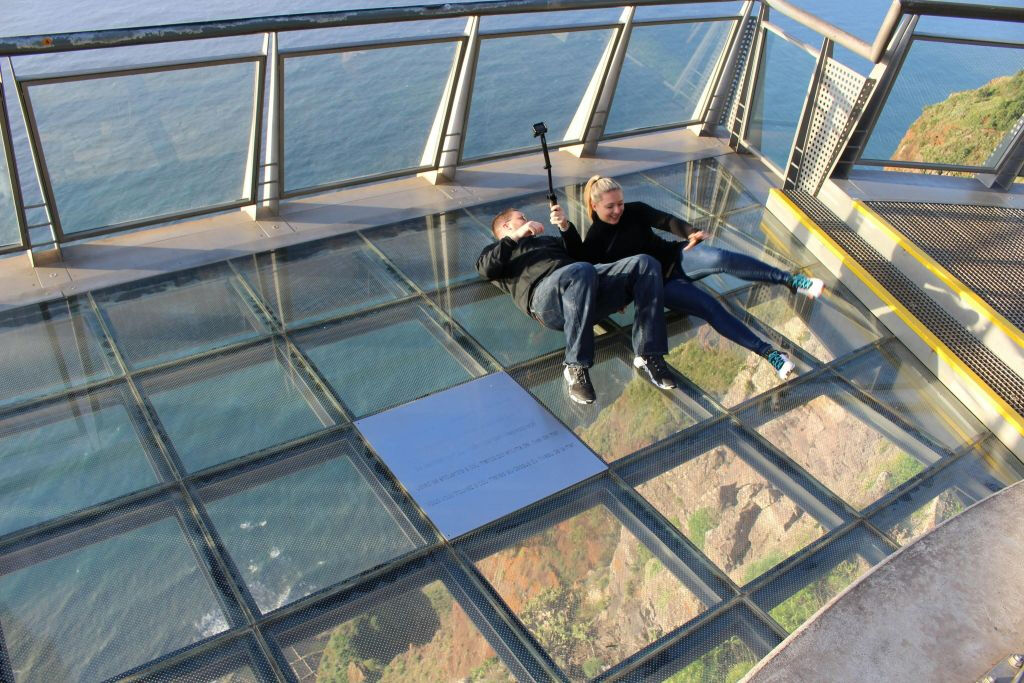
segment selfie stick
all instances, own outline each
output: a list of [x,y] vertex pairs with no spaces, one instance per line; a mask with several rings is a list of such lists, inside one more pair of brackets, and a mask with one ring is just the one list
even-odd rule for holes
[[547,172],[548,180],[549,193],[547,198],[552,206],[557,205],[557,198],[554,192],[552,178],[550,157],[545,135],[547,130],[543,122],[533,123],[534,137],[540,137],[545,164],[545,168]]

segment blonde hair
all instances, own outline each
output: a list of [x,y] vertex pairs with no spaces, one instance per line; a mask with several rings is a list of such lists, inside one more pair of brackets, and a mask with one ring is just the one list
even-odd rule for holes
[[600,201],[603,194],[610,191],[621,190],[621,186],[613,179],[599,175],[593,175],[587,182],[584,188],[584,199],[586,211],[588,215],[592,215],[594,211],[594,204]]

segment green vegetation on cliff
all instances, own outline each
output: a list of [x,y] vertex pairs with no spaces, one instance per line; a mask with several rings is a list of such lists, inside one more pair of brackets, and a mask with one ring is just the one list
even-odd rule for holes
[[775,607],[770,613],[787,631],[792,632],[832,598],[853,582],[866,569],[853,560],[845,560],[821,578],[809,584]]
[[983,165],[1024,111],[1024,69],[1014,75],[998,77],[978,89],[953,93],[944,101],[924,108],[921,115],[909,128],[892,156],[894,160],[955,164]]

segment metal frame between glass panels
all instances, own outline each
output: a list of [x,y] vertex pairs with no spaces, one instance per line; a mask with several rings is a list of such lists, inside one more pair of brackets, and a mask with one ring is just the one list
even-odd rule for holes
[[15,156],[12,148],[10,132],[11,128],[6,105],[5,85],[0,75],[0,145],[3,146],[8,175],[7,180],[13,201],[20,239],[20,243],[12,245],[0,245],[0,254],[16,251],[23,249],[29,244],[27,228],[27,223]]
[[[18,80],[18,95],[25,113],[30,142],[40,167],[40,182],[45,202],[49,206],[52,219],[52,228],[58,242],[68,242],[131,229],[237,208],[251,204],[257,196],[259,174],[253,172],[246,182],[248,196],[240,200],[223,204],[125,222],[96,229],[77,231],[67,235],[62,229],[60,214],[56,201],[50,173],[47,168],[43,146],[33,110],[29,91],[32,86],[184,70],[233,64],[251,63],[256,66],[253,109],[254,123],[262,120],[264,81],[266,62],[265,56],[244,56],[205,61],[193,60],[119,70],[99,70],[67,75],[31,77]],[[260,126],[252,123],[248,164],[251,169],[259,169],[260,149]]]

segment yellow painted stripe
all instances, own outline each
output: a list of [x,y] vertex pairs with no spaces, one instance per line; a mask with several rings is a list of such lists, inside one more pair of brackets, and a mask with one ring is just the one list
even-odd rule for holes
[[886,289],[837,243],[781,191],[774,188],[769,191],[778,199],[785,204],[798,220],[841,261],[843,266],[851,271],[917,335],[922,339],[935,351],[939,358],[965,379],[978,388],[997,412],[1020,434],[1024,436],[1024,419],[983,380],[961,360],[916,317],[907,309]]
[[911,256],[967,303],[972,310],[1004,333],[1019,346],[1024,347],[1024,333],[977,295],[974,291],[918,247],[862,201],[856,200],[853,205],[862,216],[885,233]]

